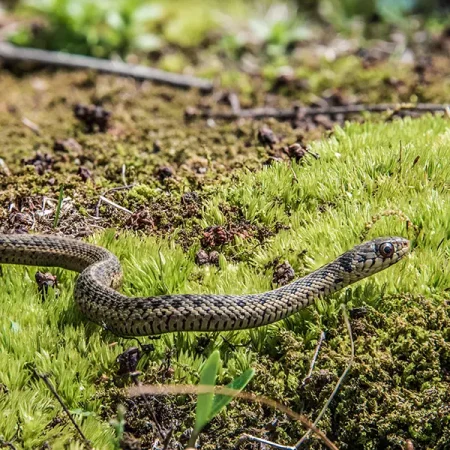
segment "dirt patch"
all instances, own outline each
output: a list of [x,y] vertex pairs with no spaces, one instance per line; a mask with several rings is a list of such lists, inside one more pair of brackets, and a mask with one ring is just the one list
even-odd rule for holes
[[[423,59],[417,58],[413,64],[372,57],[378,52],[368,52],[342,56],[332,63],[306,59],[301,69],[294,65],[288,76],[282,74],[276,77],[273,86],[256,76],[249,92],[243,92],[236,80],[237,92],[224,90],[206,95],[194,90],[182,90],[87,72],[46,71],[28,72],[20,78],[3,69],[0,80],[4,94],[0,103],[0,139],[2,143],[2,161],[0,173],[0,217],[3,231],[14,230],[10,216],[17,213],[31,214],[32,225],[28,228],[37,231],[56,231],[31,210],[39,211],[49,198],[55,205],[62,185],[64,198],[70,199],[74,211],[61,217],[58,228],[71,235],[89,234],[101,228],[115,226],[150,232],[156,230],[168,232],[177,227],[190,227],[188,222],[201,214],[201,205],[180,203],[182,196],[193,191],[203,199],[209,190],[229,180],[234,169],[245,167],[251,170],[262,168],[263,164],[292,159],[298,161],[309,156],[307,148],[310,140],[332,133],[333,127],[342,124],[346,118],[341,116],[298,117],[293,121],[239,119],[230,121],[196,119],[188,115],[191,109],[225,111],[243,107],[268,106],[283,109],[297,102],[320,106],[346,105],[361,102],[431,101],[445,102],[450,91],[448,57],[441,52]],[[99,210],[98,201],[106,192],[110,201],[130,211],[130,213],[103,202]],[[109,191],[129,185],[138,185],[147,193],[136,193],[136,189]],[[384,114],[378,120],[389,120],[393,115]],[[70,223],[78,224],[73,230]]]

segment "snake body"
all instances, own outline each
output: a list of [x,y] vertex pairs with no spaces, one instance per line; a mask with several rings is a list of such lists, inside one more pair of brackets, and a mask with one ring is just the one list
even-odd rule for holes
[[60,267],[81,273],[76,282],[74,295],[76,303],[88,319],[122,336],[146,336],[178,331],[215,331],[247,329],[269,324],[285,318],[312,304],[316,299],[325,297],[357,281],[382,270],[399,261],[409,250],[409,241],[399,237],[378,238],[355,247],[323,267],[291,283],[274,290],[262,293],[241,295],[203,294],[179,294],[148,297],[128,297],[115,290],[120,284],[122,277],[121,265],[117,257],[104,248],[72,239],[48,235],[5,235],[0,235],[0,263]]

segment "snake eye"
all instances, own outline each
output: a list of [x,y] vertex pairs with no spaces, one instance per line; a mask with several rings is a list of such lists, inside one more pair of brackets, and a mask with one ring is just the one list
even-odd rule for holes
[[379,249],[380,255],[387,258],[392,256],[394,253],[394,247],[392,243],[387,242],[380,245]]

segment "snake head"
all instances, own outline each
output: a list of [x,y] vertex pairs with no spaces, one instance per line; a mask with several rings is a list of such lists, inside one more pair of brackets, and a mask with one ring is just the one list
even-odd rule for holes
[[410,250],[410,243],[407,239],[400,237],[381,237],[358,245],[348,252],[339,258],[343,270],[349,275],[350,279],[355,280],[361,279],[385,269],[401,260]]

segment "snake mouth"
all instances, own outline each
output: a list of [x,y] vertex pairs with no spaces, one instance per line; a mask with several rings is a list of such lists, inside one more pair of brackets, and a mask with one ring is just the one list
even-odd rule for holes
[[410,253],[411,249],[411,244],[409,240],[402,238],[398,238],[399,240],[397,243],[397,261],[401,260],[404,257]]
[[405,239],[402,244],[402,248],[399,253],[400,253],[400,258],[401,258],[411,252],[411,246],[410,241]]

